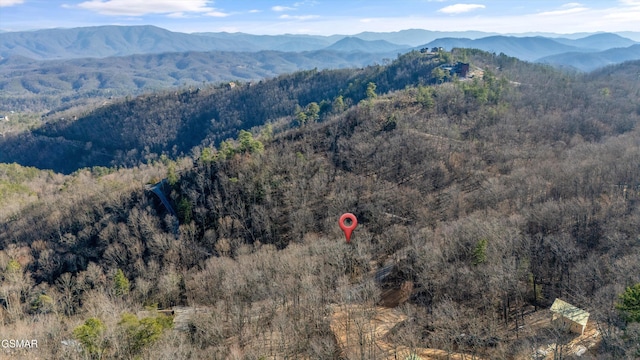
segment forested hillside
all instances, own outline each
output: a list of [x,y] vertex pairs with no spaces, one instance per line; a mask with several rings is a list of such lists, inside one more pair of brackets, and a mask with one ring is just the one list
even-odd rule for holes
[[312,69],[334,69],[360,67],[382,62],[386,58],[396,57],[397,51],[366,52],[352,51],[346,52],[319,50],[303,53],[272,51],[248,52],[227,52],[221,51],[144,54],[99,59],[91,58],[39,61],[20,56],[12,56],[0,60],[0,111],[30,111],[45,112],[62,107],[68,107],[91,100],[95,101],[136,95],[182,86],[203,87],[204,84],[237,81],[249,82],[276,77],[283,74]]
[[254,47],[250,44],[242,41],[221,39],[175,32],[154,26],[146,25],[142,26],[104,26],[84,27],[68,29],[46,29],[33,31],[11,32],[5,32],[0,35],[0,57],[20,56],[36,59],[65,59],[91,57],[98,58],[102,57],[171,52],[204,51],[210,50],[231,51],[253,51]]
[[359,101],[366,96],[366,88],[369,82],[375,83],[379,90],[385,92],[404,88],[408,85],[435,81],[431,73],[435,67],[448,61],[450,55],[422,54],[415,52],[403,56],[388,66],[370,66],[362,69],[324,70],[309,70],[254,83],[237,82],[213,87],[180,89],[114,101],[87,113],[67,114],[65,119],[45,119],[49,123],[33,131],[15,134],[0,139],[0,162],[12,162],[69,173],[81,167],[129,165],[136,164],[155,154],[166,153],[173,156],[189,153],[194,146],[217,143],[235,135],[239,128],[249,129],[285,117],[293,117],[301,109],[314,102],[318,107],[318,116],[323,116]]
[[640,58],[640,44],[636,44],[628,47],[624,47],[609,49],[599,52],[595,52],[586,54],[582,53],[574,53],[572,52],[545,57],[538,60],[539,62],[553,65],[559,68],[564,68],[575,69],[586,72],[598,69],[607,65],[634,60]]
[[539,62],[574,71],[589,71],[608,65],[639,59],[634,33],[623,33],[630,38],[611,33],[564,35],[570,38],[547,33],[536,36],[509,36],[477,32],[435,32],[417,29],[387,33],[366,32],[352,36],[270,35],[253,35],[241,33],[178,33],[152,26],[99,26],[95,27],[0,33],[0,113],[12,111],[46,113],[64,108],[82,106],[93,107],[107,100],[179,87],[203,87],[207,84],[231,81],[258,81],[301,70],[318,69],[358,68],[374,64],[385,64],[399,53],[427,48],[474,48],[515,57],[523,60]]
[[[598,335],[582,356],[601,359],[631,359],[640,355],[640,328],[633,304],[634,289],[640,282],[640,83],[630,75],[640,72],[640,62],[626,63],[585,75],[568,75],[543,66],[476,51],[437,55],[410,53],[387,65],[354,70],[300,72],[257,84],[150,95],[102,107],[71,122],[56,122],[23,138],[31,142],[10,155],[25,160],[35,148],[48,156],[37,160],[67,172],[89,164],[110,163],[112,154],[126,153],[119,165],[147,156],[147,164],[128,168],[87,168],[63,177],[31,174],[17,166],[0,172],[0,181],[17,182],[16,171],[48,184],[54,190],[43,192],[0,222],[1,322],[15,337],[39,339],[38,348],[12,352],[11,356],[54,358],[235,358],[390,359],[432,355],[502,359],[575,357],[572,336],[549,324],[548,306],[559,297],[591,313],[589,329]],[[471,79],[444,79],[436,65],[454,60],[468,61],[483,73]],[[357,215],[359,225],[348,245],[336,222],[346,211]],[[146,186],[161,180],[179,223]],[[380,336],[370,327],[391,309],[396,320]],[[63,152],[67,143],[86,159],[73,165]],[[174,147],[183,157],[151,156]],[[21,143],[3,143],[2,156]],[[543,314],[543,325],[528,322],[536,314]],[[174,309],[167,316],[152,309]]]

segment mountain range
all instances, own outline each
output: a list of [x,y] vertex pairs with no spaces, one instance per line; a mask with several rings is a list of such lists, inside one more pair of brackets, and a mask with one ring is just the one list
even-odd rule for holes
[[[357,104],[365,97],[367,84],[375,83],[380,93],[402,90],[409,84],[418,82],[433,83],[430,74],[440,61],[436,54],[407,53],[392,66],[372,66],[354,69],[311,70],[283,75],[259,82],[238,84],[234,86],[210,86],[151,93],[128,99],[112,99],[88,111],[80,110],[64,119],[57,115],[45,116],[43,126],[34,131],[8,135],[0,139],[0,162],[16,162],[69,173],[79,168],[100,165],[118,165],[137,162],[153,152],[160,153],[173,150],[186,153],[199,144],[217,143],[235,135],[236,127],[241,124],[248,129],[294,114],[297,108],[315,102],[320,105],[319,114],[328,115],[333,107],[332,102],[339,96],[343,98],[343,104]],[[108,76],[111,82],[127,81],[127,76],[115,72]],[[89,141],[91,149],[86,151]]]
[[[18,32],[7,32],[0,34],[0,56],[5,57],[19,55],[40,60],[94,57],[122,56],[135,54],[192,51],[256,51],[269,50],[295,52],[321,50],[349,37],[343,35],[323,36],[286,34],[282,35],[255,35],[243,33],[197,33],[189,34],[173,32],[154,26],[100,26],[66,29],[53,29]],[[412,29],[397,32],[383,33],[365,32],[351,37],[370,42],[368,52],[378,52],[375,41],[381,40],[395,44],[394,47],[407,49],[427,43],[441,37],[457,37],[476,38],[498,34],[474,31],[456,32],[444,32]],[[388,43],[378,43],[386,47]]]
[[598,52],[584,53],[572,52],[553,55],[538,59],[539,62],[546,63],[561,68],[568,65],[575,69],[587,72],[594,70],[603,66],[615,64],[626,61],[640,59],[640,44],[636,44],[626,48],[613,48]]
[[[462,48],[474,48],[497,53],[504,53],[507,55],[517,57],[522,60],[531,61],[535,61],[548,56],[571,53],[571,54],[580,53],[580,54],[596,52],[616,48],[625,48],[637,44],[632,40],[628,39],[615,34],[608,33],[604,34],[597,34],[574,40],[563,38],[555,39],[537,36],[538,37],[493,36],[476,39],[458,38],[443,38],[435,40],[425,45],[425,47],[442,47],[448,51],[455,47]],[[568,63],[564,65],[572,65]]]
[[20,110],[45,111],[86,99],[133,95],[186,85],[200,87],[205,83],[246,82],[275,77],[281,74],[310,69],[336,69],[367,66],[397,56],[395,51],[384,53],[348,52],[323,50],[304,52],[288,52],[264,50],[257,52],[239,52],[219,51],[199,52],[195,51],[154,54],[143,54],[104,58],[90,58],[55,60],[35,60],[22,56],[13,56],[0,60],[0,111]]
[[556,34],[536,34],[502,35],[475,31],[455,32],[441,32],[415,29],[384,33],[366,32],[351,36],[279,35],[255,35],[243,33],[179,33],[152,26],[101,26],[93,27],[0,33],[0,111],[27,109],[40,111],[57,107],[70,101],[97,96],[105,98],[153,91],[170,87],[198,84],[205,82],[248,81],[263,79],[298,70],[360,67],[385,62],[409,51],[439,48],[449,51],[454,48],[473,48],[574,71],[591,71],[600,67],[640,58],[640,33],[627,32],[622,35],[613,33],[573,34],[560,36]]
[[0,56],[5,57],[18,55],[40,60],[63,59],[91,57],[99,57],[123,56],[135,54],[173,52],[219,50],[248,51],[254,49],[249,45],[242,42],[173,32],[153,26],[99,26],[68,29],[52,29],[27,32],[17,32],[1,33],[0,38]]
[[491,52],[501,52],[530,62],[549,56],[570,53],[591,53],[616,48],[628,48],[640,41],[640,33],[628,32],[623,34],[601,33],[565,35],[547,34],[504,35],[476,31],[454,32],[445,32],[414,29],[386,33],[366,32],[350,36],[340,35],[325,36],[311,35],[255,35],[243,33],[196,33],[190,34],[175,32],[153,26],[99,26],[67,29],[54,29],[19,32],[5,32],[0,34],[0,56],[4,58],[17,55],[39,60],[82,58],[97,58],[138,54],[196,51],[222,51],[255,52],[266,50],[297,52],[324,50],[374,53],[394,51],[406,52],[412,49],[438,46],[449,50],[454,47],[475,48]]

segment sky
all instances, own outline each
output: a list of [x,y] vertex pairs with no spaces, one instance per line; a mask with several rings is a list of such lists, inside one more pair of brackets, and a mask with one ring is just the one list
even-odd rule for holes
[[472,30],[501,33],[549,32],[563,34],[590,32],[640,31],[640,0],[607,0],[574,2],[553,0],[531,0],[527,1],[507,0],[392,0],[385,1],[367,0],[142,0],[0,0],[0,31],[19,31],[49,28],[66,28],[105,25],[153,25],[177,32],[238,32],[273,35],[277,34],[350,35],[366,31],[389,32],[410,29],[420,29],[446,31],[459,31]]

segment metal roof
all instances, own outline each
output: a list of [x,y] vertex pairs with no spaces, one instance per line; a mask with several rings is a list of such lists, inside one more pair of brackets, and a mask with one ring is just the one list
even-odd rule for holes
[[557,298],[552,305],[550,310],[555,313],[561,314],[562,316],[567,318],[583,326],[586,325],[590,314],[589,313],[570,304],[564,301]]

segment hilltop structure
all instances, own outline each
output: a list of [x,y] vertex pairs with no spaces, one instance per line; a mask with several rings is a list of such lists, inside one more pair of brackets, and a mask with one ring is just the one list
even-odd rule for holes
[[552,317],[552,322],[558,324],[563,328],[569,331],[583,335],[590,315],[589,313],[570,304],[560,299],[556,299],[550,309],[553,314]]
[[456,75],[461,78],[465,78],[469,72],[470,67],[469,63],[458,62],[455,64],[444,64],[440,65],[440,68],[446,71],[448,71],[451,76]]

